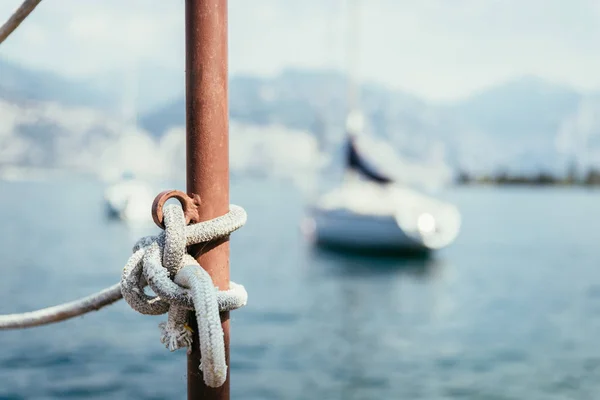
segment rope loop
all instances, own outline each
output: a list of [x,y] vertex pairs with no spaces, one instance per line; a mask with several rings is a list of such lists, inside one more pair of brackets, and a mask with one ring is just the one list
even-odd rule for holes
[[[215,287],[210,276],[187,251],[187,246],[214,241],[226,237],[245,224],[247,217],[245,209],[232,204],[228,213],[212,220],[186,225],[186,218],[182,206],[169,204],[163,208],[165,230],[158,235],[140,238],[133,248],[133,253],[124,268],[121,280],[121,293],[128,304],[137,312],[149,315],[157,315],[168,313],[167,321],[160,324],[161,334],[161,341],[171,352],[186,346],[191,352],[192,332],[187,323],[187,311],[194,310],[196,314],[202,359],[200,366],[206,385],[213,387],[219,387],[226,381],[227,371],[222,329],[219,312],[232,311],[247,304],[247,292],[243,286],[230,281],[230,290],[221,291]],[[144,288],[150,286],[155,295],[146,294]]]

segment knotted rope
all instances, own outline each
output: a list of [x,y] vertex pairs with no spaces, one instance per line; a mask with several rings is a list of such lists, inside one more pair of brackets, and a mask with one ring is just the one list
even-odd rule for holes
[[[211,277],[186,251],[187,246],[212,241],[226,236],[243,226],[247,217],[245,211],[240,207],[231,204],[228,214],[211,220],[187,226],[182,206],[169,205],[164,208],[165,231],[159,235],[140,239],[134,246],[133,253],[123,271],[121,283],[76,301],[27,313],[0,315],[0,329],[14,329],[32,327],[57,322],[98,309],[113,303],[123,297],[132,308],[140,313],[154,315],[168,313],[168,320],[159,325],[162,332],[161,341],[171,352],[186,346],[191,351],[192,331],[186,324],[188,311],[194,309],[197,318],[202,359],[200,365],[206,385],[219,388],[225,381],[227,374],[222,326],[220,322],[219,311],[229,311],[244,306],[247,301],[247,294],[243,286],[230,282],[229,290],[221,291],[214,287]],[[42,0],[25,0],[22,4],[0,28],[0,44],[13,32]],[[148,295],[143,291],[148,284],[158,296]]]
[[[228,235],[242,226],[246,220],[246,212],[241,208],[232,204],[227,215],[208,221],[186,226],[183,209],[178,205],[167,205],[164,209],[165,231],[158,236],[141,238],[134,246],[133,253],[123,271],[121,282],[121,291],[125,300],[135,310],[143,314],[154,315],[168,313],[168,321],[160,324],[162,332],[161,342],[172,351],[186,346],[191,351],[192,332],[186,324],[188,310],[195,310],[198,326],[202,358],[200,366],[206,385],[219,388],[224,382],[227,374],[222,328],[218,311],[230,311],[246,305],[247,294],[243,286],[230,282],[230,290],[220,291],[214,287],[210,276],[186,251],[186,246],[209,242]],[[143,290],[147,284],[158,296],[147,295]]]
[[[219,311],[231,311],[246,305],[247,293],[243,286],[230,281],[230,289],[222,291],[215,287],[209,274],[186,251],[187,246],[210,242],[227,236],[245,224],[247,216],[243,208],[230,204],[230,211],[225,215],[208,221],[187,225],[181,205],[165,205],[164,210],[165,230],[158,235],[141,238],[134,246],[133,253],[123,270],[121,282],[99,292],[76,301],[27,313],[0,315],[0,329],[16,329],[37,326],[60,321],[98,309],[113,303],[123,297],[133,309],[143,314],[154,315],[168,313],[167,321],[160,324],[162,343],[171,351],[186,347],[191,351],[192,331],[186,323],[188,311],[194,310],[198,323],[198,333],[202,358],[200,366],[206,385],[219,388],[225,381],[227,374],[222,328],[219,315]],[[144,288],[149,285],[157,296],[145,294]]]

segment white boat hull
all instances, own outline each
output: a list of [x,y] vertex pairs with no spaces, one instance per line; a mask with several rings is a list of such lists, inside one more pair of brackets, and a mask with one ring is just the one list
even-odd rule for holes
[[391,250],[422,251],[427,249],[422,242],[410,237],[399,227],[394,218],[387,216],[373,216],[359,215],[343,210],[334,212],[314,210],[304,223],[304,231],[315,243],[339,247],[344,247],[368,250],[369,249]]
[[316,244],[360,250],[381,250],[399,252],[426,252],[446,247],[454,241],[460,229],[460,215],[455,207],[404,188],[383,187],[366,183],[348,185],[335,190],[323,197],[319,203],[309,209],[308,215],[302,226],[304,233]]

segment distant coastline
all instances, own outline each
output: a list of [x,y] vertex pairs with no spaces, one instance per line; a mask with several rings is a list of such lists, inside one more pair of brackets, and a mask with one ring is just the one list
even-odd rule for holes
[[523,175],[503,173],[503,172],[493,175],[472,175],[466,172],[459,173],[455,183],[458,185],[496,185],[500,186],[508,185],[531,186],[600,186],[600,170],[591,169],[581,177],[572,172],[567,175],[562,177],[543,172],[533,175]]

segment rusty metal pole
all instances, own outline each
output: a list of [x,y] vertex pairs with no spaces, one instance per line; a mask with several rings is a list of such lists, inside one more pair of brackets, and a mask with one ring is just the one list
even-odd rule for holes
[[[187,191],[190,196],[195,194],[200,196],[199,216],[202,221],[225,215],[229,210],[228,66],[227,15],[227,0],[186,0],[185,20],[186,44],[186,133]],[[195,316],[190,312],[190,325],[195,331],[191,355],[188,356],[188,399],[230,399],[229,368],[227,379],[223,386],[215,389],[205,385],[199,366],[201,356],[199,346]],[[196,253],[198,262],[211,276],[215,285],[221,290],[229,289],[229,240],[224,240],[208,249],[204,248],[201,254]],[[229,313],[221,313],[221,320],[224,333],[227,366],[229,364]]]

